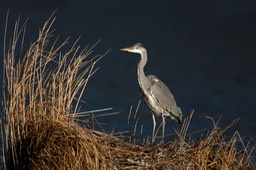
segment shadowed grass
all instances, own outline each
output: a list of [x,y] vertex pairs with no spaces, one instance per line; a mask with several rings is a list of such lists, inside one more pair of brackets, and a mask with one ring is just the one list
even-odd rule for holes
[[[4,58],[3,113],[1,117],[1,133],[2,151],[1,156],[3,163],[4,169],[255,169],[255,145],[252,140],[245,142],[236,131],[231,139],[227,139],[224,134],[227,129],[233,126],[236,120],[224,129],[220,129],[217,123],[210,118],[213,123],[213,128],[206,137],[198,141],[190,139],[187,133],[193,112],[184,121],[181,130],[177,130],[177,139],[164,144],[151,145],[147,141],[143,146],[111,134],[80,126],[77,122],[79,118],[86,116],[88,112],[79,112],[79,104],[89,78],[96,72],[95,65],[102,57],[100,56],[91,57],[93,46],[82,49],[75,42],[66,53],[62,51],[63,47],[68,45],[68,39],[59,45],[57,39],[50,43],[53,36],[52,25],[55,19],[51,16],[39,32],[37,40],[29,45],[29,49],[23,54],[16,49],[20,40],[22,50],[25,31],[25,24],[20,26],[18,20],[15,26],[14,34],[9,44],[8,51],[4,51]],[[134,137],[136,133],[138,117],[136,108]],[[17,58],[17,54],[21,54],[21,58]],[[6,50],[6,40],[4,49]]]

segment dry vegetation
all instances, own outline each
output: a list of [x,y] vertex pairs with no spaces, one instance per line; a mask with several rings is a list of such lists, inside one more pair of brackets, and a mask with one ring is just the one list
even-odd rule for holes
[[[1,117],[1,133],[2,151],[1,156],[4,169],[255,169],[254,155],[255,151],[255,145],[250,141],[244,142],[237,131],[232,138],[227,141],[223,133],[227,130],[218,128],[218,123],[213,122],[213,127],[207,136],[197,142],[187,138],[187,131],[193,112],[184,122],[181,130],[177,132],[177,140],[165,144],[149,145],[139,145],[132,142],[125,141],[118,137],[78,125],[75,120],[78,112],[80,98],[90,77],[93,76],[95,63],[100,59],[100,56],[90,58],[92,47],[81,49],[75,43],[68,52],[64,53],[59,51],[69,42],[65,41],[59,46],[56,39],[50,46],[50,39],[54,36],[51,27],[55,19],[51,17],[39,32],[38,38],[35,42],[31,43],[28,50],[24,53],[15,50],[23,48],[23,40],[25,32],[25,25],[19,26],[19,22],[16,23],[14,33],[7,51],[4,51],[4,63],[5,71],[3,89],[3,114]],[[17,60],[18,54],[21,54],[21,58]],[[20,42],[21,47],[18,47],[18,42]]]

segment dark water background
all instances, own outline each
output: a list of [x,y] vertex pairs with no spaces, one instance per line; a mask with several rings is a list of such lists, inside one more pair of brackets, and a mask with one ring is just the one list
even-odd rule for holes
[[[38,29],[56,8],[58,8],[56,15],[57,19],[53,27],[57,29],[55,36],[60,35],[60,41],[70,36],[73,41],[82,35],[79,44],[84,47],[88,44],[93,44],[101,38],[102,42],[94,48],[94,54],[102,54],[111,47],[111,51],[97,64],[102,68],[90,80],[83,98],[87,102],[82,106],[83,110],[89,110],[109,107],[113,107],[113,112],[120,111],[118,115],[103,118],[99,120],[110,124],[108,130],[113,128],[117,131],[131,130],[131,125],[127,125],[127,118],[131,104],[135,107],[140,98],[140,92],[138,86],[136,71],[137,64],[140,59],[138,55],[121,52],[119,49],[141,41],[148,50],[149,60],[145,69],[146,74],[153,74],[160,78],[170,88],[183,112],[184,118],[188,116],[191,109],[195,109],[195,113],[190,126],[189,132],[202,129],[211,129],[213,123],[204,116],[211,116],[216,120],[221,116],[220,126],[225,127],[235,119],[240,117],[240,120],[228,134],[232,134],[233,131],[238,130],[242,136],[256,138],[256,107],[255,103],[256,89],[256,7],[256,1],[224,1],[220,0],[214,1],[136,1],[132,0],[126,1],[111,0],[107,1],[51,0],[38,1],[26,0],[21,1],[15,0],[1,0],[0,5],[1,18],[0,25],[1,35],[0,50],[1,61],[3,56],[3,33],[7,8],[10,12],[9,25],[12,31],[15,20],[20,16],[22,22],[28,17],[26,40],[27,44],[36,39]],[[139,125],[143,124],[145,134],[151,134],[152,119],[149,109],[143,104],[139,110],[142,115],[138,123]],[[182,127],[171,120],[167,119],[166,133],[174,134],[173,127],[178,128]],[[1,83],[2,81],[2,68],[1,70]],[[158,124],[161,118],[157,118]]]

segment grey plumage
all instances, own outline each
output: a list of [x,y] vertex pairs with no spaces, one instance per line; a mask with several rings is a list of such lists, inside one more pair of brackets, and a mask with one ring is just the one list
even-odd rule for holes
[[[147,52],[146,50],[141,43],[137,43],[132,46],[120,50],[134,53],[138,53],[141,55],[141,59],[139,63],[138,64],[137,72],[139,85],[142,92],[144,101],[146,102],[149,107],[155,114],[159,116],[161,115],[163,120],[163,131],[162,133],[164,138],[165,119],[165,116],[169,116],[172,119],[179,123],[182,121],[182,114],[181,110],[177,105],[175,100],[172,94],[166,85],[159,79],[156,76],[152,75],[145,76],[144,69],[145,64],[146,66],[147,60]],[[154,143],[155,133],[154,135],[156,121],[155,123],[155,120],[154,115],[152,112],[153,122],[153,135],[152,140]]]

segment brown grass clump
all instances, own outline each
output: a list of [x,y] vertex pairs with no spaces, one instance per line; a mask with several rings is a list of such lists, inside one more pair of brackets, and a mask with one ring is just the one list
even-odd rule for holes
[[[16,61],[17,55],[17,42],[21,41],[23,46],[23,40],[19,37],[24,37],[25,31],[25,24],[19,28],[19,21],[16,23],[13,37],[8,51],[4,55],[5,73],[4,96],[4,114],[1,118],[2,148],[2,157],[5,168],[10,167],[17,169],[43,169],[69,169],[73,168],[78,169],[98,169],[111,164],[110,160],[106,163],[106,157],[110,157],[109,153],[103,145],[98,145],[99,140],[93,132],[87,129],[83,129],[74,122],[74,118],[77,111],[80,95],[84,90],[90,76],[95,72],[93,70],[95,63],[101,58],[97,56],[91,59],[87,59],[92,51],[86,48],[82,50],[74,44],[69,51],[63,54],[59,50],[69,42],[67,40],[57,47],[57,41],[52,44],[50,48],[48,46],[53,33],[50,29],[55,19],[51,17],[39,32],[38,39],[33,43],[31,43],[29,48],[25,53],[23,59]],[[75,108],[72,110],[73,104]]]
[[[227,140],[223,133],[235,123],[222,130],[218,127],[218,123],[213,122],[213,129],[206,137],[197,142],[187,138],[187,132],[193,112],[189,118],[185,119],[181,130],[177,132],[178,139],[165,144],[149,145],[139,145],[122,139],[106,133],[83,127],[76,123],[77,115],[81,116],[78,111],[80,99],[88,81],[95,71],[94,67],[101,57],[98,56],[90,58],[93,49],[88,47],[82,50],[75,43],[66,53],[61,53],[62,48],[67,45],[68,40],[58,45],[57,40],[49,46],[50,40],[53,35],[51,27],[55,19],[51,16],[46,22],[43,27],[39,32],[38,38],[35,42],[31,43],[28,50],[24,53],[16,49],[22,49],[25,32],[25,25],[19,26],[19,21],[16,23],[14,33],[9,46],[8,51],[4,51],[4,61],[5,71],[3,89],[3,114],[0,119],[1,123],[1,136],[2,148],[1,159],[4,169],[255,169],[254,155],[255,153],[255,147],[250,140],[245,144],[237,131],[231,139]],[[21,58],[17,59],[17,54],[21,54]],[[22,47],[17,47],[19,41]]]
[[[198,169],[255,169],[256,165],[254,159],[255,155],[255,143],[250,140],[246,143],[242,138],[237,130],[229,140],[225,135],[225,132],[238,122],[238,120],[234,120],[230,125],[223,129],[218,126],[220,119],[216,122],[212,118],[208,117],[208,119],[212,120],[213,125],[212,129],[206,137],[201,139],[199,142],[195,143],[193,140],[189,140],[185,145],[190,152],[192,160],[195,164]],[[185,139],[185,133],[188,126],[192,117],[193,111],[190,116],[189,120],[187,119],[183,126],[181,134],[183,135],[182,140],[184,143]]]

